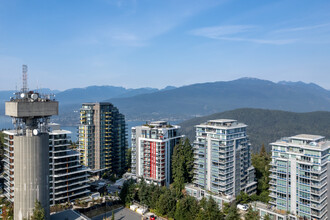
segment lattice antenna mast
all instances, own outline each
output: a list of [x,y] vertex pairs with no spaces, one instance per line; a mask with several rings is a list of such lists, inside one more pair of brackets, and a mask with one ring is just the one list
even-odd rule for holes
[[22,92],[28,92],[27,83],[27,72],[28,68],[27,65],[23,65],[22,68],[23,78],[22,76],[23,82]]

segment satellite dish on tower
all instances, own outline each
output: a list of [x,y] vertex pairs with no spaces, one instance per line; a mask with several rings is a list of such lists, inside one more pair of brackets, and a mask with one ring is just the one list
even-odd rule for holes
[[38,94],[35,93],[31,95],[31,98],[34,100],[38,99]]
[[33,130],[33,135],[37,136],[39,133],[40,132],[36,129]]

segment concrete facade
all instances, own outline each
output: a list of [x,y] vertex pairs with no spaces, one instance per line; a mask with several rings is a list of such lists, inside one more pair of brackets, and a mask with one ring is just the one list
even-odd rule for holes
[[14,176],[15,181],[14,190],[14,215],[15,219],[29,218],[33,211],[35,203],[38,199],[45,211],[45,216],[49,216],[49,163],[48,142],[49,136],[47,133],[43,133],[36,136],[32,135],[32,131],[27,130],[27,136],[14,136],[14,141],[15,145],[14,150],[14,165],[15,169]]
[[[51,206],[59,203],[69,202],[77,198],[85,196],[90,193],[89,174],[87,174],[91,170],[81,165],[79,160],[80,156],[79,152],[70,149],[69,137],[70,131],[62,130],[58,124],[49,124],[49,170],[49,190],[50,204]],[[14,130],[8,130],[3,132],[4,134],[4,145],[5,157],[3,160],[4,164],[5,182],[4,187],[5,195],[9,201],[14,202],[15,180],[14,176],[15,174],[14,158],[16,145],[15,142],[16,140],[15,135],[18,133]]]
[[58,102],[56,101],[48,101],[46,102],[6,102],[5,105],[5,114],[12,117],[15,117],[19,118],[24,117],[45,117],[54,115],[58,115]]
[[[9,180],[14,182],[10,184],[9,197],[15,197],[14,204],[14,220],[30,219],[37,200],[45,210],[45,219],[49,220],[49,143],[48,124],[50,116],[58,114],[58,102],[50,99],[50,96],[44,96],[32,91],[28,91],[24,87],[21,92],[15,93],[15,97],[5,104],[5,113],[13,119],[16,132],[9,144],[13,144],[11,151],[8,156],[8,163],[10,171],[6,173]],[[11,171],[13,168],[15,172]]]

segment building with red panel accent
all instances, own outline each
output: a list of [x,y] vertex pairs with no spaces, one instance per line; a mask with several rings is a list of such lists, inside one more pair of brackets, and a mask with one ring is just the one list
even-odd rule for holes
[[132,165],[131,170],[137,177],[145,179],[147,183],[153,183],[159,185],[168,186],[171,182],[171,158],[175,145],[179,143],[180,139],[185,136],[179,134],[179,130],[180,126],[176,125],[171,125],[165,121],[156,121],[132,128],[131,140],[132,146]]

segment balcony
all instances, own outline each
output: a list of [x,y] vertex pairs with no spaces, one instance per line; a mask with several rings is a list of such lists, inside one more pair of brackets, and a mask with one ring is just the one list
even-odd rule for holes
[[269,186],[270,191],[276,191],[276,187],[271,186],[270,188]]
[[268,195],[271,197],[276,198],[276,193],[272,192]]

